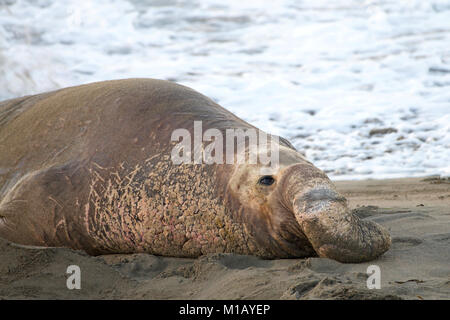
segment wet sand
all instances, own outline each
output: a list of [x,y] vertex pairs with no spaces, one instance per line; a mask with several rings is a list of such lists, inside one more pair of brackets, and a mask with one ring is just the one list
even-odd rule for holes
[[[450,181],[436,178],[409,178],[405,179],[353,181],[336,181],[337,187],[348,199],[352,209],[363,218],[373,220],[385,226],[390,230],[393,241],[391,249],[377,260],[359,264],[343,264],[332,260],[319,258],[268,260],[262,260],[256,257],[227,254],[210,255],[195,259],[166,258],[143,254],[123,255],[113,255],[93,257],[82,252],[64,248],[35,249],[18,247],[0,239],[0,299],[450,299]],[[81,269],[81,290],[68,290],[66,286],[66,270],[69,265],[78,265]],[[367,278],[367,268],[370,264],[379,266],[381,273],[381,289],[368,289],[366,284]]]

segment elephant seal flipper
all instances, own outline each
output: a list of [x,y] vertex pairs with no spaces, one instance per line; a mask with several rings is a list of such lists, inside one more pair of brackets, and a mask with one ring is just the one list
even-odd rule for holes
[[[64,246],[68,243],[73,243],[72,248],[77,249],[89,248],[86,235],[83,228],[78,228],[84,217],[75,215],[68,215],[67,212],[75,212],[81,209],[81,203],[76,198],[73,203],[66,200],[76,194],[82,196],[82,169],[78,160],[61,166],[55,166],[39,170],[26,174],[9,190],[0,203],[0,216],[4,222],[0,226],[0,238],[4,234],[8,233],[7,239],[16,243],[31,246],[46,247],[59,247]],[[23,224],[27,225],[28,232],[10,232],[10,230],[23,228]],[[74,207],[67,207],[72,203]],[[12,233],[14,237],[10,238]],[[86,250],[92,252],[94,250]]]

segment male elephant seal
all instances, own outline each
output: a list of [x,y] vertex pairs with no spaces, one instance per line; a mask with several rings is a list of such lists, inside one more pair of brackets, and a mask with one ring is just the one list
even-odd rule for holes
[[90,254],[127,253],[144,252],[157,255],[180,257],[194,257],[210,253],[231,253],[255,255],[266,258],[279,258],[317,256],[331,258],[343,262],[359,262],[375,259],[390,247],[390,236],[384,228],[374,222],[361,220],[349,211],[346,202],[323,172],[312,165],[284,139],[279,140],[279,166],[266,168],[266,173],[261,177],[261,164],[203,164],[175,164],[170,157],[176,142],[171,140],[174,129],[183,128],[194,131],[194,121],[202,121],[203,130],[214,128],[222,132],[228,129],[256,129],[204,96],[186,87],[165,81],[146,79],[130,79],[96,83],[0,102],[0,237],[22,245],[82,249]]

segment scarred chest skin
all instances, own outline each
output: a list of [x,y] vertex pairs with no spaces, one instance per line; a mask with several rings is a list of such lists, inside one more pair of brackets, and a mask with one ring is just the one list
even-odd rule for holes
[[168,154],[159,154],[148,159],[143,166],[136,166],[134,170],[127,170],[120,168],[116,171],[105,168],[93,168],[92,173],[91,191],[85,209],[85,223],[89,234],[99,246],[95,251],[102,252],[145,252],[163,256],[196,257],[202,254],[228,252],[266,256],[270,254],[257,245],[248,230],[246,223],[233,217],[233,208],[228,205],[220,175],[226,173],[212,165],[173,165]]

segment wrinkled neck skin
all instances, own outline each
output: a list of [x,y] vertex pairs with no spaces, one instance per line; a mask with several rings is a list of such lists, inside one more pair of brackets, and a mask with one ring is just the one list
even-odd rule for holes
[[[317,256],[324,257],[347,263],[355,263],[373,260],[389,249],[391,242],[388,232],[381,226],[371,221],[365,221],[361,220],[349,210],[346,199],[336,191],[335,187],[326,174],[307,161],[302,155],[292,148],[280,145],[279,165],[272,167],[246,164],[236,165],[228,186],[228,193],[239,201],[240,210],[235,210],[237,217],[246,224],[260,245],[264,246],[277,257],[298,257]],[[272,176],[275,181],[271,186],[259,184],[259,178],[267,175]]]

